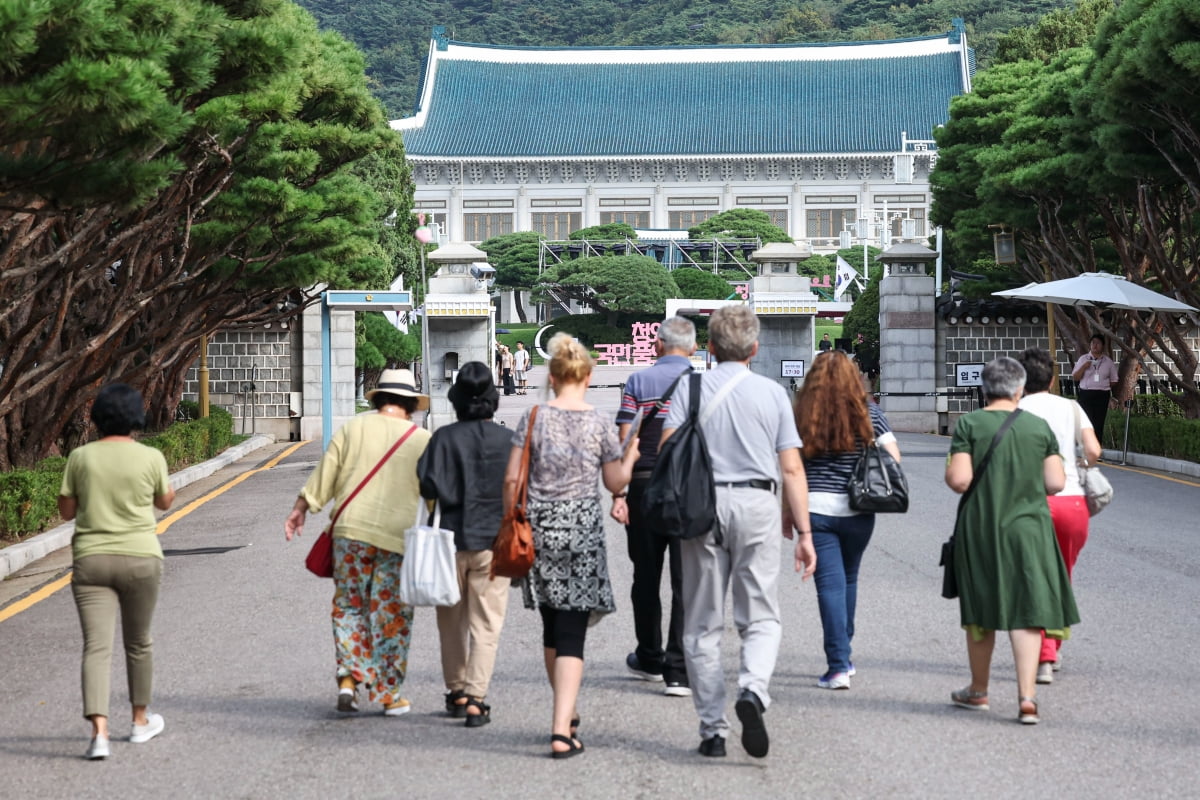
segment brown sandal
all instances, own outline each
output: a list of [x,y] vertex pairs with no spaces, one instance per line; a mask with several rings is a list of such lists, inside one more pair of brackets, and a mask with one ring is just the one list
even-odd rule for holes
[[[1019,710],[1018,721],[1023,724],[1031,725],[1040,723],[1040,717],[1038,711],[1038,704],[1034,698],[1028,697],[1019,697]],[[1032,707],[1032,711],[1028,710],[1028,707]]]

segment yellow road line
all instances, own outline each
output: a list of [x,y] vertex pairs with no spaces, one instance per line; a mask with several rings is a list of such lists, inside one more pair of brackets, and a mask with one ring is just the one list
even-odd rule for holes
[[0,623],[18,614],[55,593],[70,584],[72,573],[68,572],[60,578],[42,587],[32,594],[0,610]]
[[[283,451],[260,467],[247,471],[160,521],[157,527],[157,533],[161,535],[175,522],[252,476],[258,473],[272,468],[285,458],[309,442],[301,441]],[[72,573],[68,572],[60,578],[40,588],[28,596],[0,610],[0,622],[5,621],[49,597],[70,584]]]
[[1105,468],[1113,468],[1174,482],[1195,488],[1200,487],[1200,482],[1186,480],[1172,477],[1156,472],[1146,471],[1146,468],[1140,468],[1136,466],[1126,465],[1120,465],[1105,461],[1103,461],[1099,464]]

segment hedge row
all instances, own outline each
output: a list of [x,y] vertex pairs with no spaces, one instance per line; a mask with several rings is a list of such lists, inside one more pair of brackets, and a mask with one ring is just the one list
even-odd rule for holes
[[[1194,462],[1200,462],[1200,420],[1190,420],[1177,417],[1149,417],[1131,416],[1129,428],[1129,450],[1136,453],[1160,456]],[[1125,417],[1123,412],[1109,411],[1105,426],[1105,446],[1119,449],[1123,448],[1125,433]]]
[[[0,537],[17,538],[44,530],[58,516],[57,499],[67,458],[53,457],[45,459],[30,469],[19,469],[0,474]],[[227,411],[213,407],[210,417],[176,424],[159,434],[141,438],[142,443],[162,450],[170,471],[210,458],[230,446],[233,439],[233,418]]]

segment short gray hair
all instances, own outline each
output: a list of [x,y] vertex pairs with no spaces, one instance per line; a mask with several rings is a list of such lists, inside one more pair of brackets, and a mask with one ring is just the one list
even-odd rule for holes
[[696,345],[696,330],[693,322],[685,317],[674,316],[667,319],[660,325],[657,335],[658,339],[662,344],[664,350],[690,350]]
[[710,316],[709,327],[710,348],[714,351],[719,361],[743,361],[750,358],[758,338],[760,327],[758,319],[748,305],[733,305],[719,308]]
[[986,364],[982,373],[982,387],[985,397],[989,399],[1013,399],[1024,386],[1026,379],[1026,373],[1024,367],[1015,359],[1006,356],[1002,356],[994,359]]

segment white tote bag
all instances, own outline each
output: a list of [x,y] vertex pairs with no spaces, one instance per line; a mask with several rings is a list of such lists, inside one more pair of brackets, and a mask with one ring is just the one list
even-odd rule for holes
[[456,565],[456,550],[453,531],[440,529],[440,506],[436,506],[432,526],[417,524],[405,532],[405,552],[400,575],[400,598],[402,602],[414,606],[454,606],[461,600]]

